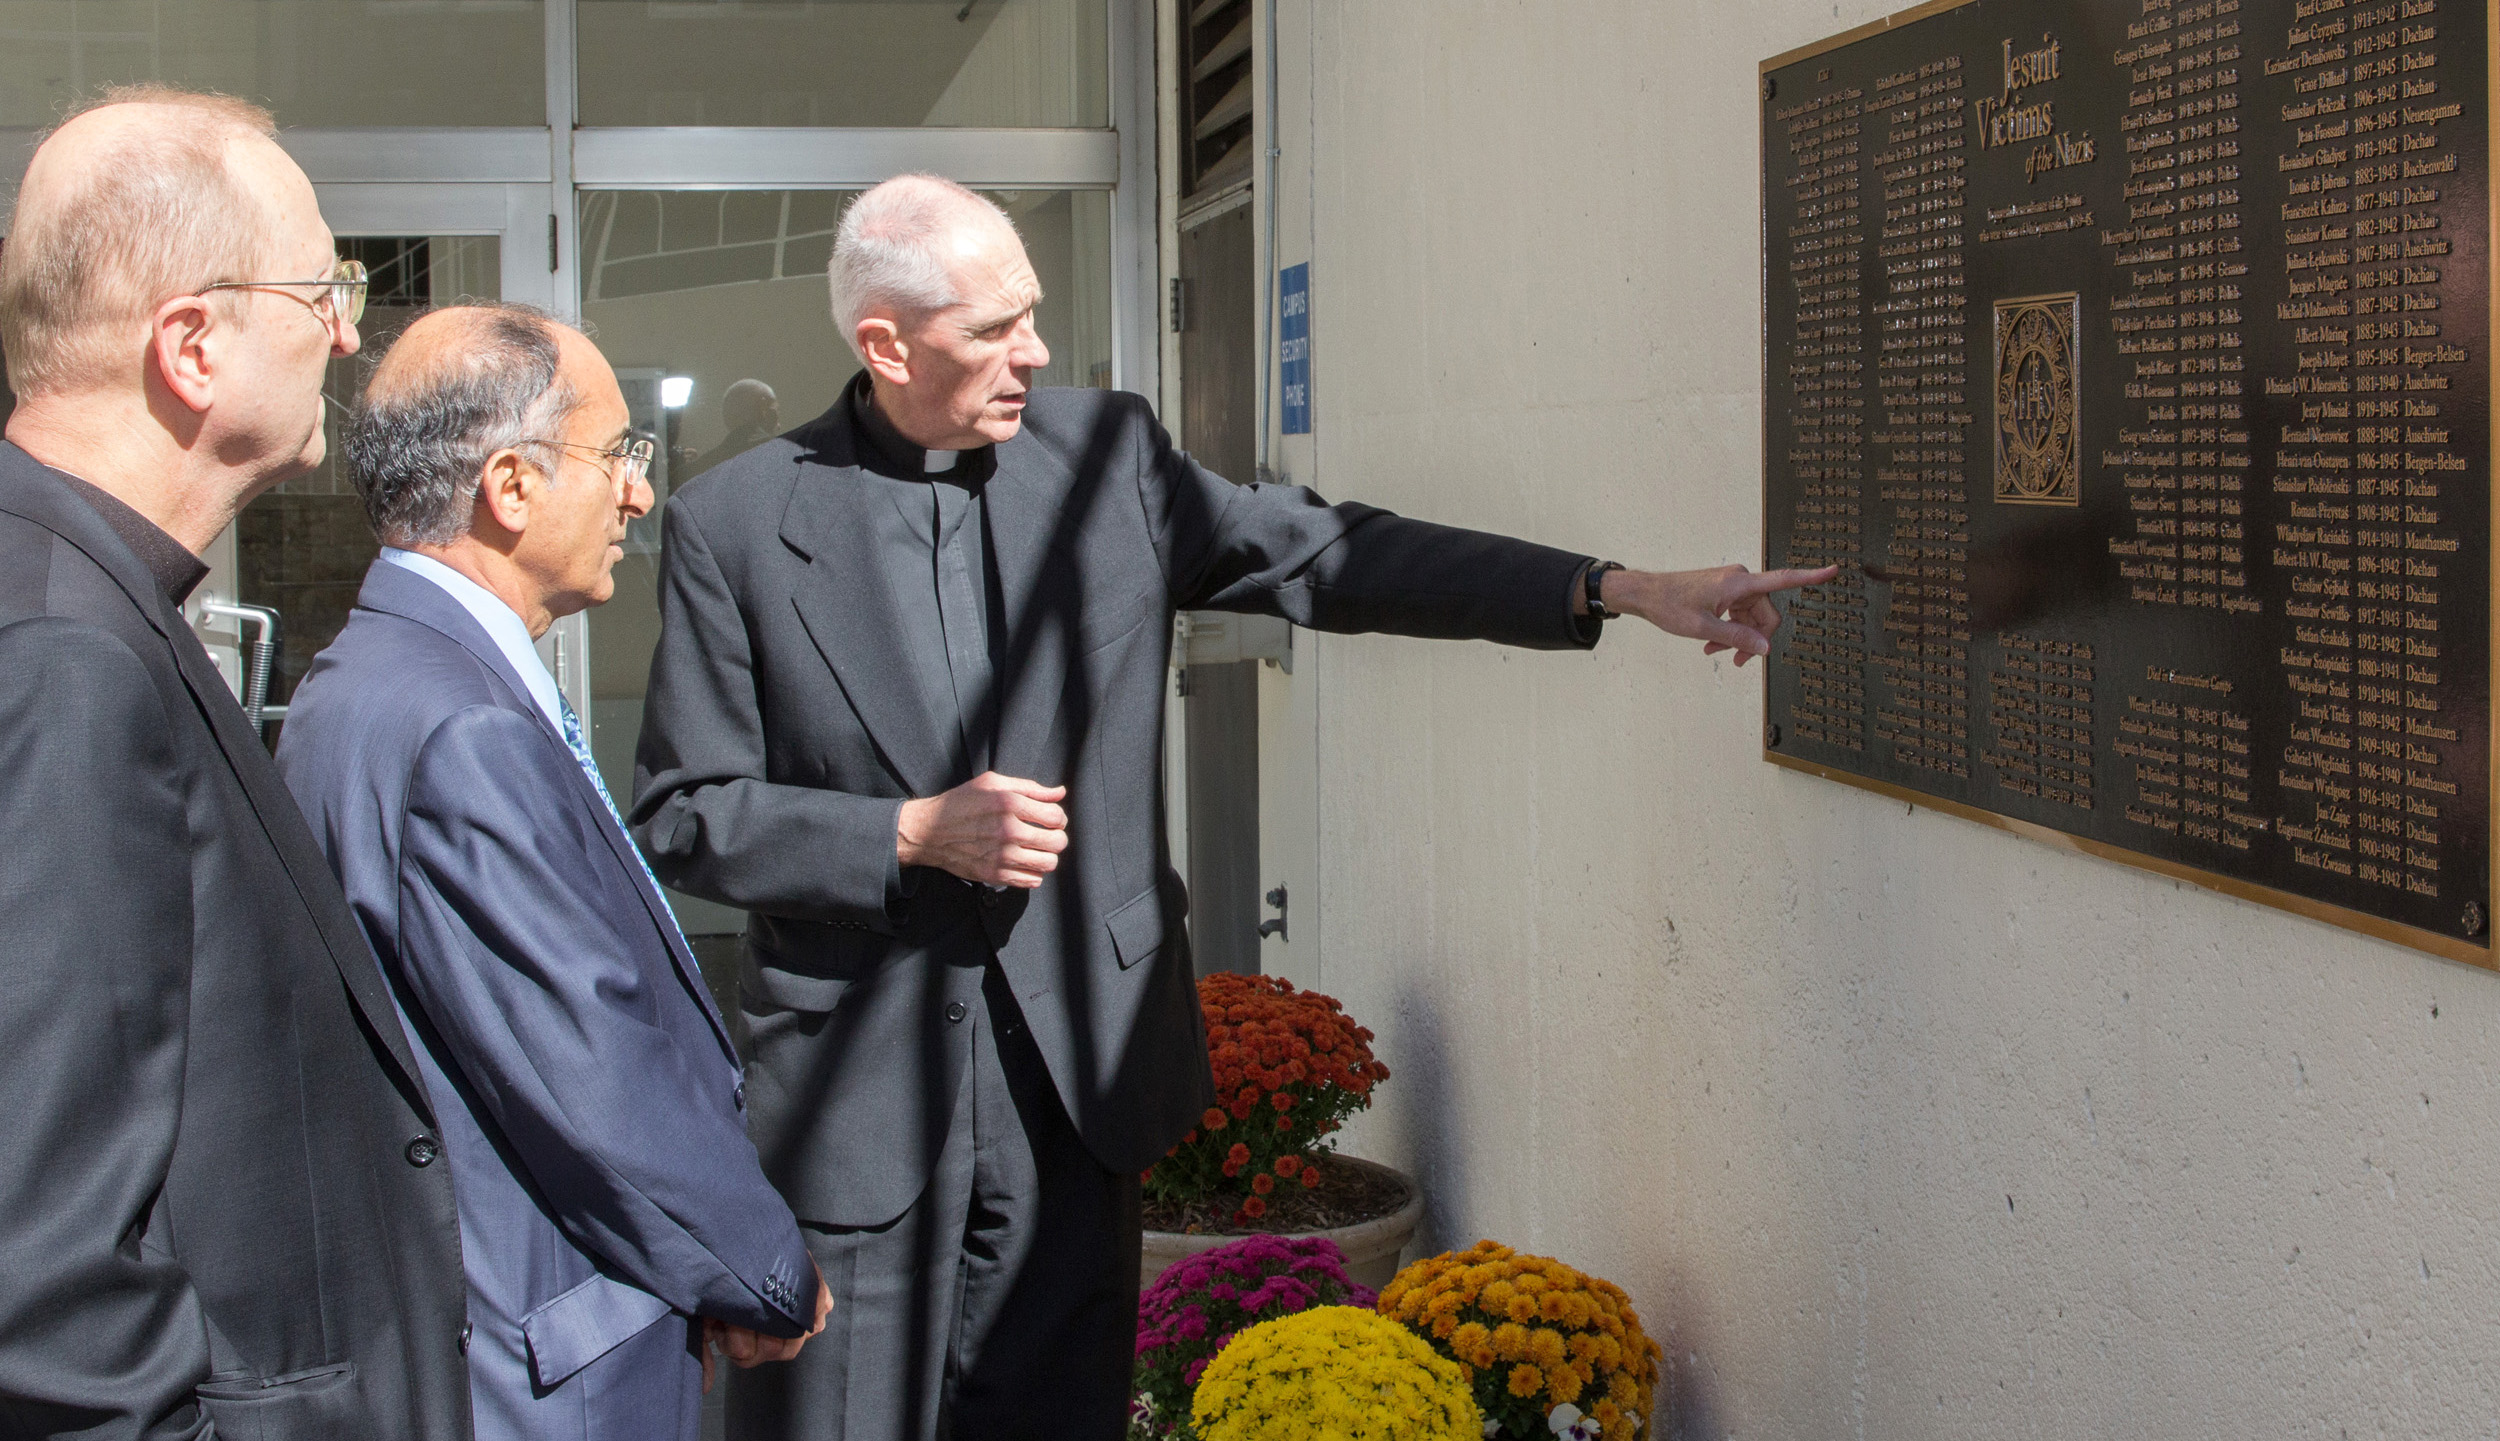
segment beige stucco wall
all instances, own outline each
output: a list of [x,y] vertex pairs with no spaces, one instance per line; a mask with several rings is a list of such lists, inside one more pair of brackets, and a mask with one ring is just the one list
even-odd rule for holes
[[[1300,636],[1295,676],[1270,675],[1268,761],[1305,756],[1300,773],[1270,776],[1271,853],[1311,883],[1269,967],[1334,991],[1377,1030],[1394,1076],[1352,1145],[1424,1177],[1440,1241],[1497,1236],[1621,1281],[1672,1348],[1678,1433],[1696,1437],[2489,1437],[2500,1423],[2500,978],[1763,765],[1757,673],[1626,627],[1592,657],[1505,653],[1486,646]],[[1759,59],[1881,14],[1882,5],[1762,0],[1279,0],[1280,264],[1312,259],[1317,437],[1282,446],[1283,469],[1329,492],[1664,568],[1760,559],[1756,74]]]

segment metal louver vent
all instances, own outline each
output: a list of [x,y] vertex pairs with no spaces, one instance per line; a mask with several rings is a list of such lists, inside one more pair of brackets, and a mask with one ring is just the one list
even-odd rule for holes
[[1252,61],[1253,5],[1250,0],[1185,0],[1186,21],[1181,56],[1180,93],[1184,135],[1183,194],[1220,188],[1246,178],[1251,174],[1254,79]]

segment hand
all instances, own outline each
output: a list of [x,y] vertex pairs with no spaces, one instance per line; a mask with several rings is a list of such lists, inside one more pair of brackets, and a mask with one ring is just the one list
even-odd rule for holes
[[898,819],[896,842],[901,865],[933,866],[973,883],[1033,889],[1058,867],[1058,855],[1067,848],[1067,814],[1060,804],[1067,790],[988,772],[938,796],[905,802]]
[[705,1319],[704,1388],[708,1394],[713,1378],[712,1347],[717,1344],[722,1354],[743,1370],[769,1362],[783,1362],[797,1358],[806,1342],[823,1331],[833,1304],[830,1288],[823,1282],[820,1267],[817,1271],[818,1291],[813,1325],[808,1331],[795,1338],[778,1338],[717,1319]]
[[[1767,654],[1771,637],[1783,620],[1769,598],[1780,591],[1827,583],[1838,575],[1838,567],[1754,573],[1741,564],[1711,569],[1669,573],[1613,571],[1601,576],[1601,595],[1608,610],[1641,617],[1669,633],[1704,641],[1704,655],[1733,650],[1740,667],[1753,657]],[[1575,610],[1585,611],[1585,604],[1575,599]]]

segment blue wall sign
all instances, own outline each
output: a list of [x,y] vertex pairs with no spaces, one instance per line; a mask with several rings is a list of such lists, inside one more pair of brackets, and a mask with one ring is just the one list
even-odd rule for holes
[[1282,429],[1283,434],[1311,434],[1311,414],[1309,319],[1309,264],[1305,262],[1280,271],[1281,313],[1280,369]]

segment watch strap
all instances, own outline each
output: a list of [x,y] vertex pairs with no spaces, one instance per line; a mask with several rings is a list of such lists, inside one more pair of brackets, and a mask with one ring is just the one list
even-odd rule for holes
[[1585,598],[1588,614],[1598,620],[1612,619],[1617,615],[1605,605],[1602,598],[1602,578],[1606,573],[1626,569],[1622,564],[1609,561],[1594,561],[1587,566],[1583,573]]

